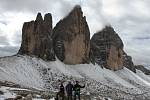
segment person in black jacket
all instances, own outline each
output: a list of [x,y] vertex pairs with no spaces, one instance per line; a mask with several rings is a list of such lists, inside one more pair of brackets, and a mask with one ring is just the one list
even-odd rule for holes
[[66,86],[67,98],[67,100],[72,100],[72,96],[73,86],[70,81],[69,81],[67,85]]
[[60,91],[57,93],[56,98],[55,100],[65,100],[64,97],[65,99],[65,95],[63,83],[61,82],[60,88],[59,86]]
[[64,93],[64,87],[62,81],[60,87],[60,92]]
[[79,82],[77,80],[76,83],[73,88],[74,92],[74,100],[76,100],[76,97],[77,95],[79,100],[80,100],[80,88],[84,88],[85,86],[86,85],[83,86],[79,85]]

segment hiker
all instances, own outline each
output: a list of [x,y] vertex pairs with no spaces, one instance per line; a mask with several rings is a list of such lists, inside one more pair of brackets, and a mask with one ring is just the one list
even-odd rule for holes
[[67,96],[67,100],[72,100],[72,96],[73,86],[71,83],[71,81],[69,81],[65,88],[66,88]]
[[59,88],[60,89],[56,96],[56,99],[54,100],[65,100],[64,97],[65,99],[65,95],[63,83],[61,81],[61,84]]
[[83,86],[79,85],[79,82],[77,80],[76,83],[73,88],[74,92],[74,100],[76,100],[76,97],[77,95],[79,100],[80,100],[80,88],[84,88],[85,86],[86,85]]

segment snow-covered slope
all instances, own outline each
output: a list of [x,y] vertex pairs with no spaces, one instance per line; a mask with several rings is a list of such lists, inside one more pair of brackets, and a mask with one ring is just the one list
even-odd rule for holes
[[144,67],[149,70],[150,70],[150,64],[149,66],[147,65],[148,66],[145,65]]
[[41,78],[39,71],[35,68],[36,66],[33,59],[32,61],[30,58],[24,57],[19,57],[15,56],[13,57],[7,57],[3,59],[0,59],[0,80],[3,81],[8,81],[23,85],[23,86],[37,88],[43,88],[43,84],[44,84]]
[[0,81],[9,81],[14,83],[19,84],[24,87],[40,89],[44,90],[57,91],[58,87],[60,81],[63,81],[65,85],[69,79],[70,80],[74,82],[75,80],[79,80],[82,84],[86,84],[86,88],[81,92],[85,93],[96,94],[105,96],[117,99],[118,98],[127,98],[125,99],[134,98],[141,98],[146,100],[146,98],[150,98],[150,76],[144,74],[140,71],[138,71],[138,69],[136,74],[129,70],[125,68],[121,70],[115,72],[107,69],[102,69],[100,66],[96,65],[89,64],[71,65],[66,65],[59,61],[59,60],[51,62],[46,62],[40,59],[32,57],[26,56],[14,56],[10,57],[0,58]]

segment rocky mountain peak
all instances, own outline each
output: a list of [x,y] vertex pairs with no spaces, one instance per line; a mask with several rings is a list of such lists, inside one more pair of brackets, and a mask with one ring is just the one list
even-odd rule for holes
[[114,30],[111,26],[106,26],[105,28],[98,32],[94,34],[92,38],[91,39],[91,44],[90,57],[92,62],[95,63],[96,63],[105,67],[109,69],[116,70],[122,69],[123,67],[123,43],[119,36]]
[[38,13],[36,19],[36,21],[43,21],[43,19],[41,13]]
[[43,24],[44,22],[43,26],[44,24],[44,29],[45,33],[49,33],[50,37],[52,34],[52,15],[50,13],[46,13],[48,14],[45,14],[44,19],[44,20]]
[[44,20],[46,22],[51,22],[52,24],[52,17],[51,13],[47,13],[46,15],[45,13]]
[[89,57],[90,39],[90,33],[89,28],[86,21],[85,17],[83,15],[82,10],[80,6],[75,6],[71,12],[65,18],[58,22],[56,26],[54,27],[53,31],[54,49],[57,57],[62,61],[67,64],[75,64],[88,63],[89,61]]
[[104,27],[101,32],[108,32],[108,31],[110,32],[105,34],[108,34],[115,33],[115,32],[112,26],[108,25]]
[[26,54],[26,55],[39,57],[45,60],[49,60],[51,61],[55,60],[55,55],[53,49],[51,34],[52,34],[52,19],[51,14],[46,14],[44,18],[44,21],[41,14],[42,13],[38,13],[35,21],[27,22],[24,23],[22,30],[22,41],[20,49],[18,53],[19,54]]
[[83,13],[80,5],[76,5],[70,13],[69,16],[72,15],[76,16],[77,17],[82,17]]
[[105,38],[109,41],[111,41],[112,45],[114,45],[118,47],[118,48],[122,48],[123,50],[123,46],[124,46],[122,41],[118,34],[116,33],[113,27],[109,25],[110,26],[106,26],[103,30],[102,28],[102,31],[99,32],[99,34],[103,34],[104,35],[104,39]]

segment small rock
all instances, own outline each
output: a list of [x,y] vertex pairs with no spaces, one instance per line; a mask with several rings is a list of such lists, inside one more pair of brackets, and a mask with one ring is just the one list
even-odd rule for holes
[[32,100],[32,96],[33,95],[29,94],[23,99],[26,100]]
[[22,98],[23,97],[19,95],[17,96],[16,97],[14,100],[21,100]]
[[0,95],[3,95],[4,94],[1,90],[0,93]]

